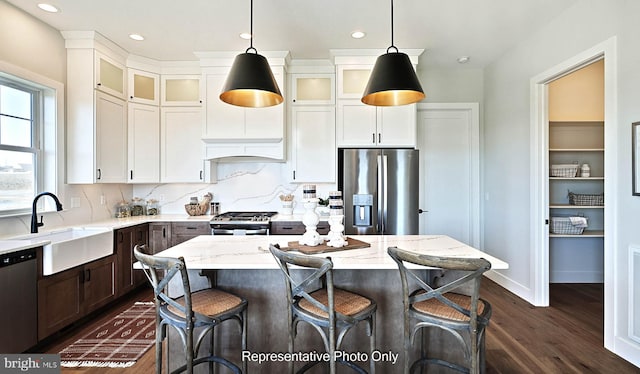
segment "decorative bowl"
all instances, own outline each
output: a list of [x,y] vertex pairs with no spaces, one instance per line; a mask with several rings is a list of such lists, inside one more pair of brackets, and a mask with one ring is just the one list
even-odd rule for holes
[[185,204],[185,211],[191,216],[195,216],[204,215],[206,212],[208,207],[207,205],[193,204]]

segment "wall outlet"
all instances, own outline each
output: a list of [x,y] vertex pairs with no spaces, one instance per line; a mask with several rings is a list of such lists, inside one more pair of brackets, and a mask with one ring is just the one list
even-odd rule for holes
[[106,203],[106,199],[104,195],[101,195],[100,198],[100,205],[105,205]]

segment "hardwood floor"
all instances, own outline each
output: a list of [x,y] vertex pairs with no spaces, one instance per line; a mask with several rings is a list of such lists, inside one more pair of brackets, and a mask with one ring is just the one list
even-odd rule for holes
[[[603,347],[603,284],[551,284],[551,306],[547,308],[536,308],[486,278],[483,282],[481,295],[493,305],[493,315],[487,331],[486,344],[487,373],[614,373],[619,374],[640,373],[640,369],[623,360]],[[67,332],[48,345],[41,347],[41,352],[56,353],[95,326],[102,323],[125,309],[135,301],[152,299],[149,289],[134,293],[85,325]],[[73,374],[113,374],[120,373],[133,374],[155,372],[154,350],[150,349],[133,367],[124,369],[104,368],[86,368],[62,369],[62,373]]]

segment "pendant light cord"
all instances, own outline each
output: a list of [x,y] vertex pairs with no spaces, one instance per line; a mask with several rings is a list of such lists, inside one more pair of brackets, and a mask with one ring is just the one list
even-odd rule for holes
[[256,54],[258,53],[256,49],[253,46],[253,0],[251,0],[250,3],[250,47],[244,52],[247,53],[251,50],[253,50]]
[[394,9],[393,0],[391,0],[391,46],[387,48],[387,53],[389,53],[389,50],[393,48],[393,50],[394,48],[396,53],[400,51],[398,49],[394,44]]

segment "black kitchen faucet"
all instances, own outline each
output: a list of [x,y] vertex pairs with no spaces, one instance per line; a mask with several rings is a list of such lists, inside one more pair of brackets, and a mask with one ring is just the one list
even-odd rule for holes
[[32,204],[31,227],[31,233],[38,233],[38,227],[45,225],[42,221],[42,215],[40,218],[40,222],[37,221],[37,215],[36,210],[37,202],[39,198],[45,195],[51,196],[55,202],[57,211],[61,211],[63,209],[62,205],[56,195],[50,192],[43,192],[37,195],[36,195],[34,199]]

